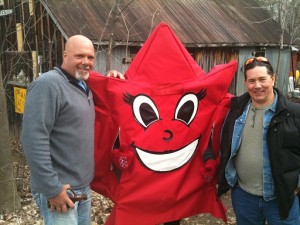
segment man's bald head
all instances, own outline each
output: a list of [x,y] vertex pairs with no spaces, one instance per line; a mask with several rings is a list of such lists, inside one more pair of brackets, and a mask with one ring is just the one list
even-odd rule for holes
[[65,51],[69,51],[67,50],[74,48],[74,46],[77,47],[80,43],[84,43],[82,44],[93,46],[93,44],[91,40],[86,37],[82,35],[73,35],[75,36],[71,36],[67,41],[65,45]]
[[94,63],[94,59],[95,55],[94,48],[92,41],[86,37],[82,35],[75,35],[70,37],[67,41],[65,45],[64,58],[62,66],[63,69],[67,71],[70,75],[75,77],[75,78],[80,80],[84,80],[88,78],[89,71],[93,69]]

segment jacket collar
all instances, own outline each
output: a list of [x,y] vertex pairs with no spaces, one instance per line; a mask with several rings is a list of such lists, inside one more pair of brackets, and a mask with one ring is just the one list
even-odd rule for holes
[[[237,110],[244,110],[244,109],[247,105],[249,102],[251,98],[249,93],[247,92],[246,92],[242,95],[237,97],[233,97],[232,100],[232,108],[234,108]],[[277,93],[278,99],[277,101],[276,112],[278,112],[282,110],[286,109],[286,103],[285,98],[282,94],[278,89],[274,87],[273,90]]]
[[55,67],[56,70],[60,72],[59,73],[65,77],[69,82],[73,83],[77,83],[77,80],[66,71],[60,67]]
[[277,113],[285,109],[286,109],[286,100],[282,93],[276,88],[273,89],[277,92],[278,98],[278,100],[276,109],[276,113]]
[[232,98],[232,102],[231,102],[232,104],[231,109],[238,110],[236,111],[240,111],[242,112],[247,105],[250,100],[250,96],[248,92],[245,92],[243,95],[235,97]]
[[[86,84],[85,82],[86,89],[87,90],[83,90],[83,88],[79,86],[78,81],[77,79],[76,79],[63,69],[60,67],[54,67],[54,69],[58,71],[61,76],[68,81],[73,85],[77,86],[78,87],[84,92],[88,95],[89,93],[89,89],[87,85]],[[86,81],[82,81],[84,82]]]

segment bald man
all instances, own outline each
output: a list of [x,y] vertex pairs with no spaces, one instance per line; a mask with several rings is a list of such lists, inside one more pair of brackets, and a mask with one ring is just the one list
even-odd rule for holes
[[[31,174],[31,188],[33,196],[39,206],[45,225],[91,225],[91,193],[90,186],[94,173],[94,161],[93,157],[94,145],[94,120],[95,116],[92,92],[88,88],[85,82],[93,68],[95,55],[93,43],[87,38],[81,35],[76,35],[69,38],[66,44],[61,67],[57,67],[43,74],[28,86],[21,138],[25,155],[29,165]],[[79,201],[74,202],[71,198],[75,196],[79,197]],[[116,70],[111,75],[116,76]]]

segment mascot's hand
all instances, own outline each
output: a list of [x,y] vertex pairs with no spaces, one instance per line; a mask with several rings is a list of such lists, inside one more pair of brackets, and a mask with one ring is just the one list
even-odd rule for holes
[[216,175],[217,171],[217,161],[214,159],[210,159],[205,162],[204,167],[201,172],[205,182],[208,183],[213,180],[213,179]]
[[131,151],[125,151],[127,152],[118,149],[114,149],[112,152],[112,159],[113,163],[117,168],[121,170],[125,170],[129,167],[133,157],[133,152]]

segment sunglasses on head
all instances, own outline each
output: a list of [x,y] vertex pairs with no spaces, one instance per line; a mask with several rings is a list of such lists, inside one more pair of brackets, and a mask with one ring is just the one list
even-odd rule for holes
[[254,62],[255,61],[262,62],[266,62],[264,63],[270,64],[269,60],[267,58],[263,57],[259,56],[261,57],[256,57],[248,59],[245,63],[245,67],[246,66]]

